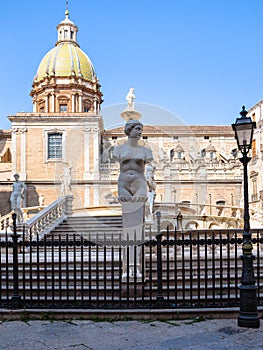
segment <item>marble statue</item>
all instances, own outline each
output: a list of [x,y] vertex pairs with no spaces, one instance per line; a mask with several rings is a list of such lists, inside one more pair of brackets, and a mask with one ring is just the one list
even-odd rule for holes
[[71,175],[72,165],[66,164],[64,168],[64,172],[62,176],[61,177],[61,194],[64,195],[71,195]]
[[134,100],[135,100],[135,96],[134,92],[135,90],[134,88],[130,88],[130,89],[126,97],[126,99],[128,103],[128,109],[134,110],[135,105]]
[[148,186],[149,192],[154,192],[156,189],[156,184],[154,180],[154,176],[155,170],[156,167],[151,163],[150,163],[146,165],[146,178]]
[[10,198],[11,205],[11,209],[17,216],[18,223],[19,222],[23,221],[23,212],[21,208],[21,202],[23,198],[24,200],[24,193],[26,189],[26,184],[25,186],[24,182],[20,181],[19,178],[20,177],[18,173],[17,173],[15,174],[14,175],[15,181],[12,186],[13,189]]
[[43,194],[41,193],[39,196],[39,206],[44,206],[45,198]]
[[113,156],[120,164],[120,172],[118,180],[118,199],[122,206],[123,239],[127,241],[135,241],[137,246],[137,250],[129,249],[129,267],[127,261],[127,246],[123,251],[123,271],[122,278],[125,279],[129,273],[129,278],[142,278],[142,257],[140,244],[144,241],[144,239],[145,204],[148,198],[147,181],[145,175],[145,166],[153,160],[152,150],[138,144],[142,134],[143,126],[141,122],[137,120],[128,120],[125,125],[125,133],[128,137],[127,142],[119,146],[114,147]]
[[148,190],[147,189],[147,181],[145,177],[145,165],[153,160],[152,150],[138,144],[139,139],[141,138],[143,127],[142,123],[137,120],[128,120],[125,126],[125,133],[128,137],[127,142],[114,148],[113,152],[113,156],[120,164],[120,173],[118,181],[118,194],[119,198],[143,197],[147,197]]

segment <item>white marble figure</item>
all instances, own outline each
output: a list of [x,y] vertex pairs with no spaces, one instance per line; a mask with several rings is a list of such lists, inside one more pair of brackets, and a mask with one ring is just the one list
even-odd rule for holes
[[[122,205],[123,239],[128,240],[143,242],[144,238],[144,228],[145,206],[147,199],[147,182],[145,176],[145,165],[149,163],[153,160],[152,151],[148,148],[142,146],[138,143],[142,133],[143,125],[137,120],[128,120],[125,126],[125,133],[128,137],[127,142],[114,148],[113,152],[113,156],[120,164],[120,173],[118,181],[118,199]],[[130,247],[129,252],[129,265],[127,258],[127,246],[123,251],[123,279],[127,278],[127,274],[131,278],[135,277],[142,278],[142,253],[141,248],[138,244],[135,251],[134,247]]]
[[23,212],[21,208],[21,202],[24,197],[24,193],[26,189],[26,185],[21,181],[19,179],[19,174],[15,173],[17,174],[14,174],[15,181],[12,186],[13,188],[13,190],[10,197],[11,207],[11,209],[17,216],[18,223],[19,222],[23,221]]
[[39,206],[42,206],[40,207],[44,206],[44,204],[45,198],[43,194],[41,193],[39,196]]
[[110,162],[111,158],[111,154],[113,146],[112,145],[110,141],[106,138],[105,139],[103,143],[103,151],[101,157],[101,162],[104,164]]
[[135,109],[135,105],[134,100],[135,100],[135,96],[134,92],[135,90],[134,88],[130,88],[130,89],[126,97],[126,99],[128,103],[128,108],[129,110],[133,110]]
[[139,145],[138,142],[142,134],[143,126],[141,122],[137,120],[128,120],[125,126],[125,133],[128,137],[127,142],[114,148],[113,152],[113,156],[120,164],[120,173],[118,181],[118,194],[119,198],[125,197],[128,198],[136,196],[137,197],[147,197],[148,190],[147,189],[147,182],[145,176],[145,165],[153,160],[152,152],[149,148]]
[[70,164],[66,164],[64,168],[64,172],[62,176],[61,177],[61,194],[64,195],[71,195],[71,175],[72,165]]

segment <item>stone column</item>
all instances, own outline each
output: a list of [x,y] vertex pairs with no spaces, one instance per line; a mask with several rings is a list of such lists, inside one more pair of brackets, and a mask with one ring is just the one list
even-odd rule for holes
[[90,200],[90,187],[89,185],[85,185],[84,188],[84,207],[86,207],[90,206],[91,201]]
[[99,179],[100,174],[99,173],[99,130],[98,128],[94,128],[92,129],[93,135],[93,144],[94,156],[93,154],[94,162],[94,179]]
[[48,114],[49,111],[49,97],[47,94],[45,97],[45,109]]
[[33,113],[36,113],[36,110],[37,105],[36,101],[37,103],[35,96],[33,99]]
[[123,236],[123,240],[127,242],[127,246],[124,247],[123,252],[123,273],[122,277],[124,281],[127,279],[127,274],[132,280],[136,275],[137,279],[142,277],[142,259],[145,257],[142,257],[142,250],[140,245],[144,242],[145,208],[145,204],[147,201],[147,197],[119,197],[119,201],[122,206],[122,216]]
[[85,128],[84,131],[84,170],[83,179],[85,180],[90,179],[90,141],[90,136],[91,128]]
[[82,99],[83,99],[82,95],[79,95],[79,111],[81,114],[82,110]]
[[17,128],[13,128],[12,130],[11,128],[12,134],[12,171],[13,173],[17,172],[17,136],[19,129]]
[[26,179],[26,136],[27,128],[22,128],[20,129],[21,133],[21,164],[20,177],[22,181],[25,181]]
[[94,184],[96,185],[93,186],[94,196],[93,205],[95,206],[99,206],[100,204],[100,190],[99,185]]
[[75,113],[74,112],[76,111],[75,104],[75,94],[72,94],[71,99],[71,112]]
[[52,96],[51,99],[51,112],[54,113],[55,111],[55,93],[52,93],[51,96]]

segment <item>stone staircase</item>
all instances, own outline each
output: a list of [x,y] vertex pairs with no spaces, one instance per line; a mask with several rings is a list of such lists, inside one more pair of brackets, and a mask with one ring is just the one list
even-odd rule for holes
[[112,240],[117,241],[121,239],[122,233],[122,216],[97,216],[81,215],[79,216],[72,216],[70,217],[53,230],[51,232],[48,236],[50,238],[52,235],[55,240],[59,235],[63,239],[71,237],[75,234],[80,237],[96,243],[99,242],[110,241]]

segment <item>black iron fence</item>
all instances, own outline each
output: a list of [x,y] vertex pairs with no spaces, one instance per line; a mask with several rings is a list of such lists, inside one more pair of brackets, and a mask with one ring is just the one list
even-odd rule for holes
[[[64,235],[51,235],[40,239],[24,232],[18,235],[14,223],[14,233],[2,235],[0,243],[0,307],[21,308],[164,308],[181,308],[224,307],[239,306],[239,285],[242,267],[242,263],[239,257],[242,253],[242,230],[198,230],[186,232],[159,232],[155,237],[151,232],[145,242],[112,239],[108,234],[102,242],[94,242],[86,235],[85,237],[80,234]],[[263,259],[261,255],[263,247],[263,230],[252,230],[255,259],[254,265],[257,287],[258,305],[263,305]],[[123,256],[125,250],[125,261],[127,274],[124,275]],[[137,266],[131,274],[129,266]]]

